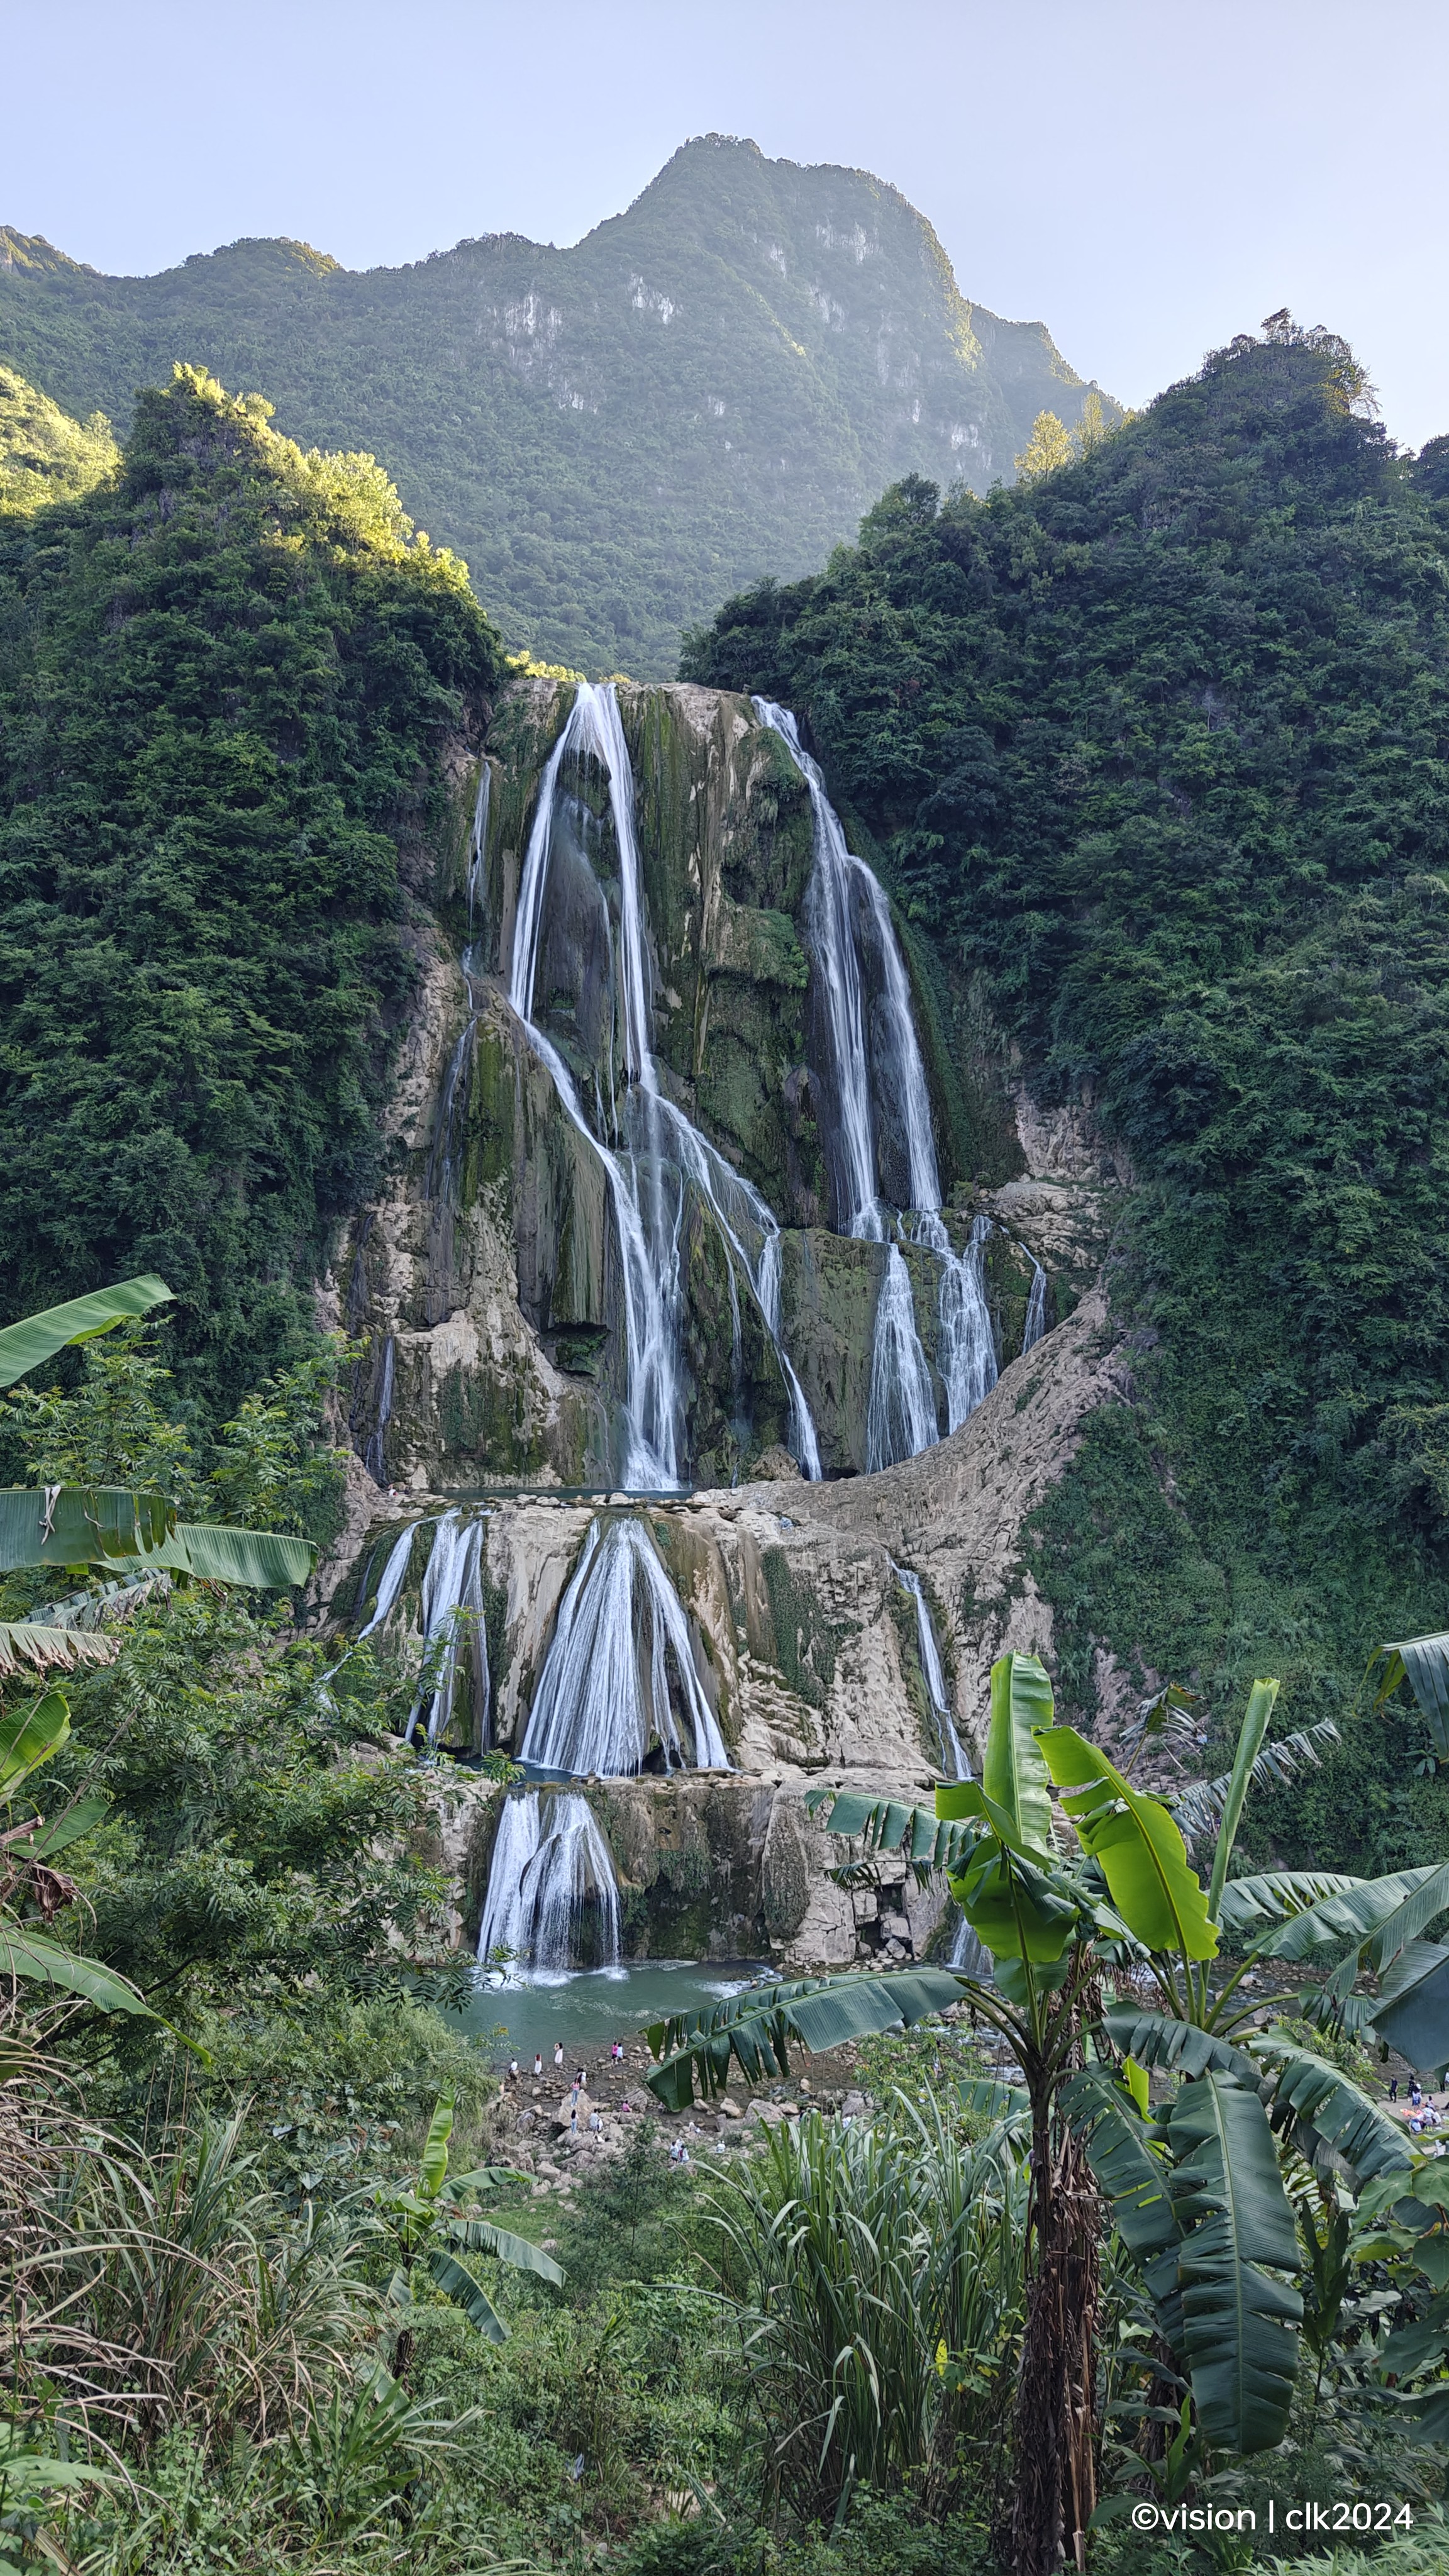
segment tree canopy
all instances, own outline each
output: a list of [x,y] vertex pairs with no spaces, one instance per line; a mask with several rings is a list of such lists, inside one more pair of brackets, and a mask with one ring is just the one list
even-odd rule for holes
[[[817,579],[744,593],[688,643],[686,677],[783,698],[804,715],[833,787],[954,982],[963,1048],[985,1019],[998,1059],[1018,1048],[1040,1098],[1088,1103],[1138,1177],[1113,1295],[1133,1333],[1127,1403],[1100,1416],[1070,1474],[1036,1521],[1034,1572],[1060,1610],[1069,1696],[1090,1708],[1095,1644],[1205,1685],[1214,1710],[1256,1665],[1284,1670],[1286,1705],[1348,1706],[1367,1634],[1441,1623],[1449,1500],[1444,1210],[1449,1096],[1449,801],[1449,519],[1439,447],[1400,458],[1376,421],[1362,370],[1342,341],[1277,317],[1068,464],[981,500],[911,479],[892,488]],[[1381,1730],[1326,1766],[1321,1792],[1300,1797],[1309,1836],[1343,1834],[1342,1765],[1354,1765],[1354,1825],[1391,1859],[1443,1816],[1417,1736],[1387,1768]]]
[[226,1403],[309,1338],[310,1292],[331,1219],[365,1194],[377,1166],[387,1055],[411,988],[410,916],[399,850],[423,876],[446,803],[438,756],[502,676],[499,641],[473,599],[463,565],[413,531],[384,472],[367,456],[305,454],[271,430],[261,398],[234,399],[204,373],[180,367],[170,388],[142,395],[119,474],[0,533],[0,1294],[13,1312],[127,1272],[160,1271],[178,1291],[177,1378],[190,1398]]

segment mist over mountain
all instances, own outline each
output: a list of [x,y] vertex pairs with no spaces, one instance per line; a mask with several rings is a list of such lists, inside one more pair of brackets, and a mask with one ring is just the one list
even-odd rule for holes
[[174,361],[204,365],[232,387],[266,393],[280,430],[305,445],[375,452],[416,520],[466,557],[476,589],[513,644],[590,671],[672,672],[682,629],[713,613],[723,595],[767,573],[790,579],[816,567],[888,483],[911,472],[983,493],[1012,470],[1043,407],[1073,426],[1091,389],[1059,354],[1044,324],[1006,322],[962,294],[931,226],[898,191],[865,172],[768,160],[752,142],[711,135],[686,143],[630,208],[567,250],[495,233],[402,268],[355,273],[302,243],[243,240],[152,278],[107,278],[39,239],[0,227],[0,357],[76,418],[102,411],[124,432],[139,386],[168,381]]

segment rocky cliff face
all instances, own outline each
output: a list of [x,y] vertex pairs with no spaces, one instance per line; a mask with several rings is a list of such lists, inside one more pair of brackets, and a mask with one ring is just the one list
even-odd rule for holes
[[[504,702],[489,738],[485,829],[470,836],[478,779],[460,774],[457,831],[441,868],[417,1007],[393,1097],[394,1168],[383,1196],[356,1216],[330,1295],[372,1347],[354,1399],[355,1472],[349,1541],[331,1570],[330,1615],[354,1633],[371,1619],[401,1531],[418,1525],[382,1635],[417,1661],[428,1551],[444,1511],[479,1520],[477,1615],[487,1642],[489,1743],[518,1751],[567,1589],[593,1523],[637,1516],[684,1609],[695,1673],[735,1768],[668,1775],[656,1750],[639,1778],[586,1783],[619,1877],[625,1947],[665,1955],[773,1955],[789,1966],[923,1951],[941,1910],[894,1871],[852,1895],[828,1876],[836,1854],[805,1811],[809,1788],[847,1781],[917,1797],[981,1739],[990,1658],[1007,1645],[1050,1649],[1050,1617],[1019,1569],[1021,1524],[1070,1457],[1088,1412],[1114,1392],[1113,1338],[1097,1280],[1125,1181],[1081,1122],[1043,1121],[1017,1080],[1018,1176],[987,1191],[951,1163],[951,1127],[940,1118],[955,1240],[981,1215],[993,1219],[986,1275],[1001,1376],[963,1428],[895,1469],[862,1475],[866,1383],[887,1247],[829,1230],[829,1097],[813,1022],[820,1006],[802,928],[812,842],[803,780],[746,701],[687,687],[619,692],[634,779],[659,1077],[679,1107],[779,1213],[782,1340],[806,1386],[827,1480],[806,1483],[784,1447],[790,1403],[770,1334],[742,1297],[706,1206],[686,1202],[683,1221],[691,1493],[650,1499],[616,1490],[609,1458],[625,1358],[614,1225],[597,1155],[570,1117],[505,995],[522,862],[542,771],[568,710],[567,688],[530,680]],[[554,860],[534,1011],[583,1098],[606,1102],[625,1078],[613,973],[616,891],[607,797],[581,771]],[[481,1799],[459,1847],[460,1927],[475,1928],[497,1807]],[[906,1246],[918,1332],[932,1362],[941,1325],[930,1256]],[[946,1677],[948,1719],[934,1706],[905,1570],[919,1576]],[[442,1740],[464,1753],[481,1740],[485,1706],[474,1687],[453,1698]],[[1046,1271],[1046,1335],[1019,1354],[1034,1263]],[[950,1086],[931,1007],[916,997],[934,1093]]]
[[[437,920],[392,1107],[393,1170],[385,1197],[357,1216],[332,1285],[353,1329],[372,1333],[372,1375],[355,1393],[353,1428],[387,1481],[423,1490],[533,1481],[571,1485],[609,1480],[609,1415],[620,1394],[620,1291],[604,1176],[505,1000],[522,861],[542,770],[569,708],[567,685],[529,680],[508,694],[489,734],[488,833],[478,866],[468,864],[473,779],[460,780],[456,830],[436,886]],[[652,949],[649,965],[658,1069],[670,1096],[781,1218],[781,1331],[810,1403],[827,1475],[864,1465],[867,1371],[886,1248],[831,1233],[826,1151],[834,1104],[821,1074],[820,1001],[801,935],[812,843],[808,795],[783,746],[741,698],[684,686],[618,692],[631,757]],[[732,1483],[785,1442],[790,1402],[778,1360],[751,1301],[732,1292],[730,1265],[706,1210],[695,1200],[684,1216],[690,1463],[700,1483]],[[536,1015],[585,1094],[610,1099],[623,1083],[620,1017],[611,983],[611,848],[606,796],[586,775],[578,779],[577,849],[555,852]],[[930,995],[917,991],[917,1014],[938,1116],[943,1182],[958,1193],[945,1221],[959,1243],[979,1208],[945,1104],[952,1087]],[[1032,1274],[1007,1202],[987,1262],[995,1324],[1002,1348],[1019,1347]],[[906,1245],[919,1336],[933,1361],[941,1331],[930,1258]]]

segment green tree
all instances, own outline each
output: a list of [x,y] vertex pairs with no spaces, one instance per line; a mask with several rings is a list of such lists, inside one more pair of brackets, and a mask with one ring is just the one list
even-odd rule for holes
[[1056,414],[1045,410],[1037,414],[1027,448],[1013,460],[1019,481],[1029,482],[1073,462],[1077,452],[1070,432]]

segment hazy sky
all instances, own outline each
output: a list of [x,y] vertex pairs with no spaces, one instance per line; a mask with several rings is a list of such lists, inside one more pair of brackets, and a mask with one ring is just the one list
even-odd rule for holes
[[1449,7],[1427,0],[994,0],[780,0],[753,8],[686,0],[495,0],[208,5],[210,0],[0,1],[6,104],[0,148],[0,218],[110,272],[150,272],[242,235],[300,236],[352,266],[396,264],[494,229],[567,243],[628,203],[685,137],[710,130],[752,136],[769,155],[863,166],[896,184],[936,225],[965,292],[1010,318],[1043,318],[1070,361],[1133,405],[1195,366],[1203,352],[1282,305],[1346,333],[1371,369],[1391,432],[1413,446],[1449,427],[1446,176],[1449,165]]

